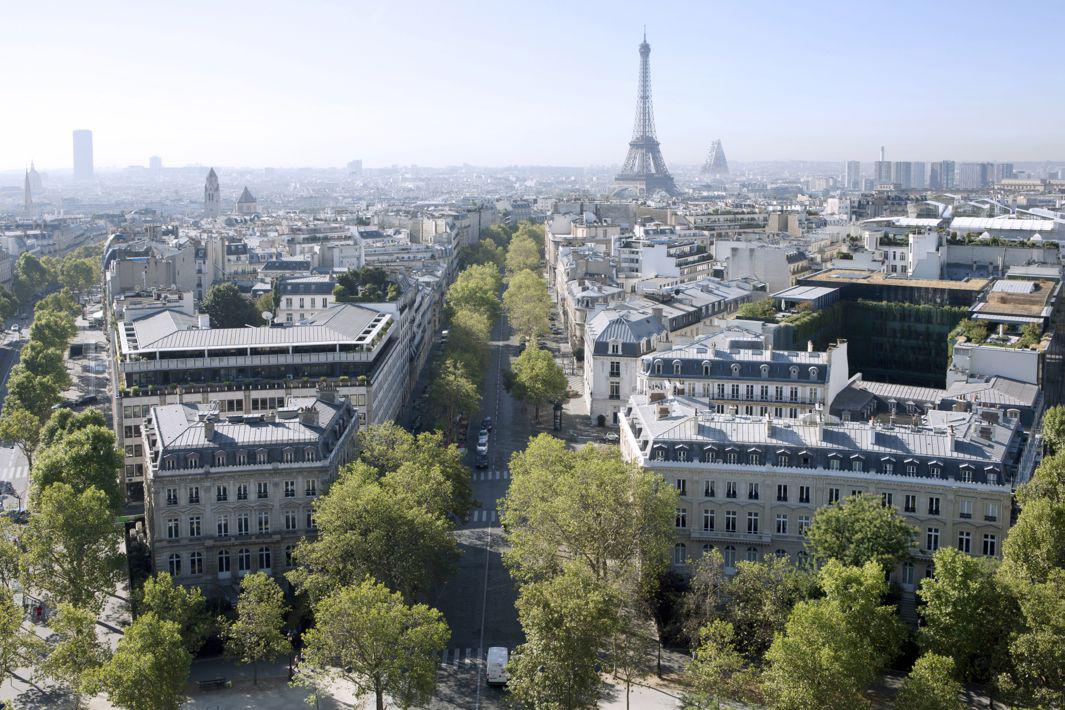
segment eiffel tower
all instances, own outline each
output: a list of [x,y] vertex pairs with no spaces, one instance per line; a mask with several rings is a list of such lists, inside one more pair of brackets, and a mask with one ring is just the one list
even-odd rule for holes
[[712,144],[705,162],[702,169],[703,174],[714,176],[727,176],[729,172],[728,164],[723,149],[722,144],[720,139],[715,139]]
[[615,183],[620,187],[633,187],[642,193],[648,194],[661,190],[671,194],[677,194],[678,190],[665,164],[655,132],[651,94],[649,61],[650,47],[644,34],[643,42],[639,46],[640,61],[639,82],[634,129],[627,156],[621,171],[615,178]]

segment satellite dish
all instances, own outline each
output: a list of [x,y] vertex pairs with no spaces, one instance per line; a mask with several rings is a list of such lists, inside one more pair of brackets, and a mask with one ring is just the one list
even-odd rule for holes
[[273,314],[269,311],[264,311],[260,314],[265,321],[270,322],[272,321]]

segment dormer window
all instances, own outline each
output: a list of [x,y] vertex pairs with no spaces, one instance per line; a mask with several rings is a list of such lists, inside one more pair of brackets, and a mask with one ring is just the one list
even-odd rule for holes
[[175,460],[173,456],[167,456],[163,458],[163,470],[173,470],[175,467]]
[[761,376],[766,379],[769,375],[770,368],[768,364],[762,364],[760,367]]
[[620,354],[620,345],[617,341],[609,343],[609,350],[610,354],[615,355]]
[[256,463],[261,465],[262,464],[266,464],[268,461],[268,457],[266,449],[259,449],[256,453]]
[[283,463],[291,463],[295,462],[295,455],[293,449],[289,448],[283,449]]
[[219,467],[225,466],[226,461],[226,457],[224,452],[220,451],[215,453],[214,458],[214,466]]
[[304,461],[313,461],[317,459],[316,450],[312,447],[307,447],[304,451]]
[[662,374],[662,363],[659,359],[654,362],[654,374],[658,375]]
[[703,361],[702,366],[702,372],[703,376],[710,376],[710,363],[707,361]]
[[731,372],[733,376],[739,376],[740,372],[740,366],[737,362],[731,365]]
[[247,465],[248,461],[247,451],[237,451],[236,457],[237,465],[244,466],[242,465]]
[[809,375],[811,380],[816,380],[818,376],[818,367],[809,367]]
[[797,379],[799,374],[799,368],[796,366],[792,366],[790,369],[790,375],[792,379]]
[[199,458],[198,454],[189,454],[186,459],[187,467],[190,468],[197,468],[199,465]]
[[678,360],[674,360],[672,364],[673,368],[673,374],[677,375],[681,374],[681,362]]

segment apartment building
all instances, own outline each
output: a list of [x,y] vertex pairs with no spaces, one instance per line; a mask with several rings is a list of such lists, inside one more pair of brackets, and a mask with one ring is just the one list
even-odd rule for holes
[[410,323],[395,304],[336,304],[300,324],[220,329],[210,329],[206,316],[193,317],[168,309],[140,319],[116,321],[112,345],[113,413],[119,445],[125,449],[124,485],[130,500],[140,499],[146,461],[141,439],[141,428],[153,405],[192,404],[215,407],[222,415],[253,415],[274,412],[291,396],[311,396],[321,381],[333,384],[358,410],[363,425],[396,419],[410,391]]
[[321,275],[282,278],[278,284],[280,302],[274,315],[274,322],[294,323],[316,316],[336,303],[333,291],[337,283],[331,276]]
[[214,408],[191,404],[169,404],[150,407],[143,426],[142,445],[145,451],[146,527],[155,569],[168,571],[178,583],[231,597],[236,595],[240,578],[255,571],[279,576],[293,567],[292,550],[303,537],[313,534],[312,503],[327,490],[340,468],[354,456],[358,417],[350,401],[328,388],[314,397],[286,397],[273,414],[223,414]]
[[917,427],[859,422],[828,423],[817,415],[788,419],[715,413],[703,400],[654,392],[631,397],[620,419],[622,456],[660,474],[680,493],[675,522],[677,535],[672,562],[682,570],[694,559],[717,548],[731,572],[738,562],[773,554],[799,561],[805,558],[805,533],[818,509],[854,495],[868,492],[895,509],[919,531],[912,557],[893,572],[904,591],[912,592],[921,577],[931,574],[931,557],[939,547],[951,545],[973,555],[999,556],[1011,519],[1011,489],[1021,437],[1018,421],[993,411],[930,412]]
[[849,377],[846,341],[840,341],[822,353],[811,348],[805,351],[778,350],[765,345],[763,339],[741,328],[728,328],[719,332],[701,337],[688,344],[646,355],[641,358],[637,387],[638,394],[681,395],[699,399],[705,407],[715,413],[793,419],[827,410],[836,395],[847,386]]
[[592,316],[585,329],[584,342],[584,399],[590,418],[601,426],[608,424],[617,425],[619,412],[630,395],[635,392],[640,358],[658,348],[661,342],[668,341],[669,333],[660,307],[650,312],[621,304],[617,307],[601,309]]

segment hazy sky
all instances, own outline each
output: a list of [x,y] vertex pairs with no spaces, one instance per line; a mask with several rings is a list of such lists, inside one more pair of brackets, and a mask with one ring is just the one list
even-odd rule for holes
[[1065,158],[1065,99],[1060,44],[1065,2],[900,1],[766,2],[751,0],[605,2],[295,1],[125,2],[6,2],[0,26],[3,105],[0,127],[0,169],[18,168],[32,160],[44,168],[70,169],[72,128],[93,129],[97,167],[143,164],[155,153],[168,165],[337,166],[360,156],[368,167],[393,164],[572,165],[620,163],[632,129],[641,27],[648,25],[657,132],[668,163],[700,163],[713,138],[721,137],[730,160],[807,159],[873,159],[883,143],[890,159],[1033,160]]

